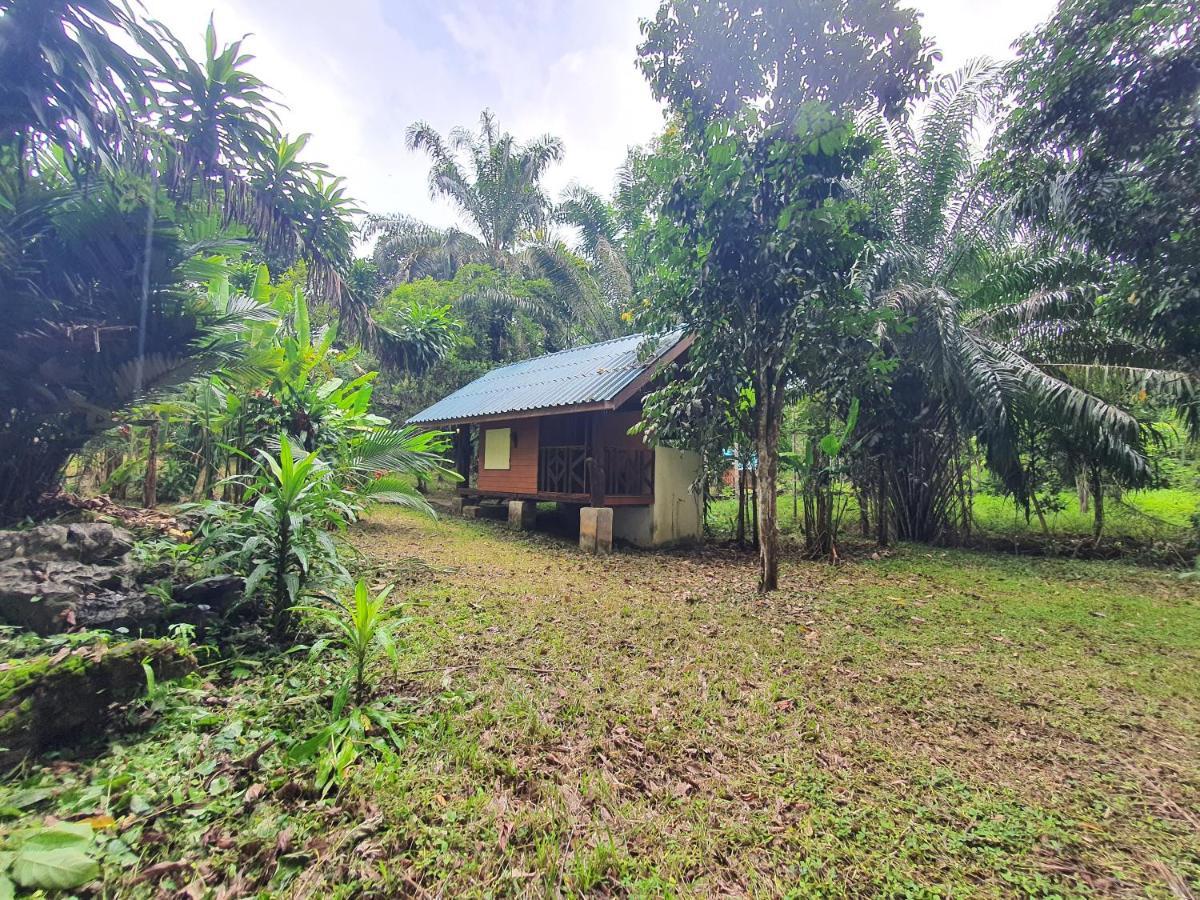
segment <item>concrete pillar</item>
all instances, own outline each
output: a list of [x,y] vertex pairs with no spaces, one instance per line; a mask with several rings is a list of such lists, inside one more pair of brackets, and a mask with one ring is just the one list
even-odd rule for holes
[[536,501],[510,500],[508,504],[508,527],[514,530],[531,530],[534,526],[536,521],[537,505]]
[[603,555],[611,554],[613,545],[613,509],[609,507],[583,507],[580,511],[580,550]]
[[470,505],[463,505],[461,512],[462,516],[467,519],[477,519],[481,518],[481,507],[477,504],[472,504]]

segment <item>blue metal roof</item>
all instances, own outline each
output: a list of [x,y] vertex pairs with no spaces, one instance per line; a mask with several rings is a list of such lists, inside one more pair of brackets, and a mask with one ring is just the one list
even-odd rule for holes
[[[493,370],[408,419],[409,424],[449,423],[502,414],[607,402],[612,400],[667,351],[679,343],[683,336],[683,331],[674,331],[656,338],[638,334],[540,356]],[[652,353],[646,353],[644,346],[649,341],[654,348]]]

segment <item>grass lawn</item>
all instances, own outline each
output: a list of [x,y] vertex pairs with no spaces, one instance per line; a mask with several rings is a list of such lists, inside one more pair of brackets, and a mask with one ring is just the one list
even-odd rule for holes
[[[1166,541],[1186,545],[1195,538],[1191,517],[1200,511],[1200,492],[1176,488],[1125,492],[1121,501],[1109,496],[1105,508],[1105,537],[1112,539],[1129,537],[1144,542]],[[1043,532],[1035,515],[1027,522],[1023,510],[1010,498],[978,492],[974,498],[974,523],[980,534],[1003,537],[1022,536],[1039,537]],[[1054,538],[1090,538],[1093,532],[1093,512],[1080,513],[1076,493],[1064,491],[1055,497],[1054,508],[1045,511],[1048,528]],[[736,497],[725,497],[709,504],[709,522],[715,533],[724,536],[732,535],[735,527],[737,507]],[[794,515],[790,489],[779,497],[778,509],[781,531],[798,532],[803,516],[802,506],[799,512],[799,522]],[[843,532],[858,534],[858,506],[852,495],[848,500],[842,522]]]
[[404,715],[403,751],[389,758],[364,754],[341,794],[322,800],[311,788],[312,772],[289,766],[281,749],[291,737],[304,737],[326,713],[334,675],[327,655],[222,662],[166,705],[158,720],[93,758],[26,772],[11,825],[46,815],[113,817],[103,871],[109,897],[193,885],[193,894],[375,896],[1065,896],[1086,895],[1186,897],[1200,888],[1200,587],[1163,573],[1108,563],[1037,560],[916,548],[840,564],[786,563],[780,592],[763,600],[753,592],[754,560],[724,552],[587,557],[547,536],[510,534],[496,523],[424,520],[413,514],[385,510],[351,534],[375,582],[393,581],[409,615],[401,674],[378,667],[377,696]]

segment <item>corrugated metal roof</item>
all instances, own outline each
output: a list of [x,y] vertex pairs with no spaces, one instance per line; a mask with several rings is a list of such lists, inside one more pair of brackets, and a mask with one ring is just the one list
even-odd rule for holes
[[408,424],[445,423],[501,414],[606,402],[612,400],[659,357],[682,339],[683,331],[674,331],[658,338],[653,353],[639,352],[647,341],[647,335],[638,334],[549,354],[495,369],[410,418]]

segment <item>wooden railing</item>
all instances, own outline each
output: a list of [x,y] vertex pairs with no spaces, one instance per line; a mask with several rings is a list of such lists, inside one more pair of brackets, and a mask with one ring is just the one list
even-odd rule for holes
[[587,460],[587,448],[583,445],[563,445],[540,447],[538,474],[538,491],[545,493],[568,494],[581,495],[590,494],[590,481]]
[[652,496],[654,492],[654,454],[652,449],[636,450],[616,448],[605,448],[605,491],[606,495],[635,496]]
[[[592,495],[593,473],[589,464],[588,449],[585,445],[542,446],[539,451],[538,492],[585,497]],[[636,450],[609,447],[603,450],[603,472],[604,496],[649,497],[654,494],[654,452],[648,449]]]

